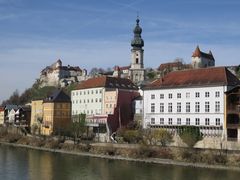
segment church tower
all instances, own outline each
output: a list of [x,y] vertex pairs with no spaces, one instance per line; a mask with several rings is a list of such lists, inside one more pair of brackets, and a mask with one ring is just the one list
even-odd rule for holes
[[133,31],[134,35],[134,37],[131,42],[132,49],[131,50],[131,64],[129,74],[130,78],[134,83],[139,84],[145,79],[145,73],[143,60],[143,56],[144,50],[143,51],[144,42],[142,38],[141,37],[142,29],[139,25],[139,18],[137,18],[136,23],[136,25]]

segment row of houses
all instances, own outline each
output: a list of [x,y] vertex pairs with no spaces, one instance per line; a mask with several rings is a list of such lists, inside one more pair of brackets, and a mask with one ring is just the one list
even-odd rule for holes
[[132,80],[114,77],[103,76],[89,79],[79,84],[71,93],[71,97],[68,97],[62,90],[58,90],[46,99],[44,100],[38,100],[32,101],[32,107],[31,122],[32,132],[47,135],[57,134],[68,129],[72,121],[76,121],[79,117],[80,114],[86,114],[86,124],[92,132],[98,132],[96,138],[101,141],[108,141],[111,134],[116,131],[119,127],[127,125],[133,118],[133,112],[132,103],[135,98],[139,96],[138,87],[130,81]]
[[4,125],[2,124],[9,125],[13,125],[18,126],[25,127],[28,129],[30,126],[31,110],[31,106],[27,105],[21,105],[23,106],[15,105],[7,105],[3,107],[0,107],[0,125]]
[[71,97],[65,94],[62,90],[58,90],[46,99],[32,101],[31,106],[31,119],[27,121],[26,117],[27,107],[21,107],[7,106],[4,108],[0,108],[0,123],[13,124],[18,125],[22,124],[31,127],[32,132],[47,135],[51,135],[68,129],[71,123],[74,119],[78,118],[79,114],[86,114],[86,124],[93,132],[97,132],[98,139],[101,141],[108,141],[112,133],[116,132],[118,128],[125,126],[137,116],[144,128],[164,128],[172,132],[177,133],[181,126],[195,126],[199,127],[204,136],[224,138],[231,140],[240,140],[240,80],[225,67],[211,67],[205,68],[182,70],[171,72],[161,78],[159,78],[140,89],[134,84],[131,80],[117,77],[102,76],[89,79],[80,83],[75,89],[71,91]]

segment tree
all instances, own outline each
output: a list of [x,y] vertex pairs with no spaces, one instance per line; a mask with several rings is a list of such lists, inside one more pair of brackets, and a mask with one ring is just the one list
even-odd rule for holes
[[198,141],[202,139],[202,133],[200,131],[199,127],[191,126],[184,126],[186,127],[182,127],[182,129],[180,131],[180,136],[184,143],[186,143],[189,147],[193,147]]
[[80,114],[76,116],[75,116],[71,125],[71,128],[72,134],[74,138],[74,142],[76,142],[77,139],[81,138],[86,131],[87,130],[86,123],[86,114]]
[[163,129],[156,129],[152,131],[154,139],[154,144],[157,145],[160,143],[163,146],[165,146],[172,141],[172,137],[170,133],[167,130]]
[[152,71],[150,72],[148,72],[147,75],[148,79],[154,79],[156,76],[157,75],[156,72]]
[[239,79],[240,79],[240,64],[236,69],[236,74]]

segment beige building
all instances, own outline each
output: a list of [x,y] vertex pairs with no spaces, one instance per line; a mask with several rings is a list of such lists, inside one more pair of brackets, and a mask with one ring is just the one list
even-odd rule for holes
[[69,96],[65,94],[62,90],[58,90],[55,92],[49,97],[43,101],[43,120],[41,130],[41,134],[45,135],[49,135],[61,133],[69,128],[71,121],[71,101]]
[[2,107],[0,107],[0,125],[4,124],[4,108]]
[[40,133],[40,130],[41,124],[43,120],[43,100],[34,100],[33,102],[32,100],[31,107],[31,122],[30,124],[31,128],[31,132],[34,133]]

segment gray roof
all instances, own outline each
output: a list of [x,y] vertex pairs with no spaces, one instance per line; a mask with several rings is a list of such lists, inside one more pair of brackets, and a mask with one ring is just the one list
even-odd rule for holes
[[71,100],[69,96],[65,93],[63,92],[64,91],[59,89],[55,91],[54,90],[53,94],[48,97],[43,101],[45,102],[71,102]]

